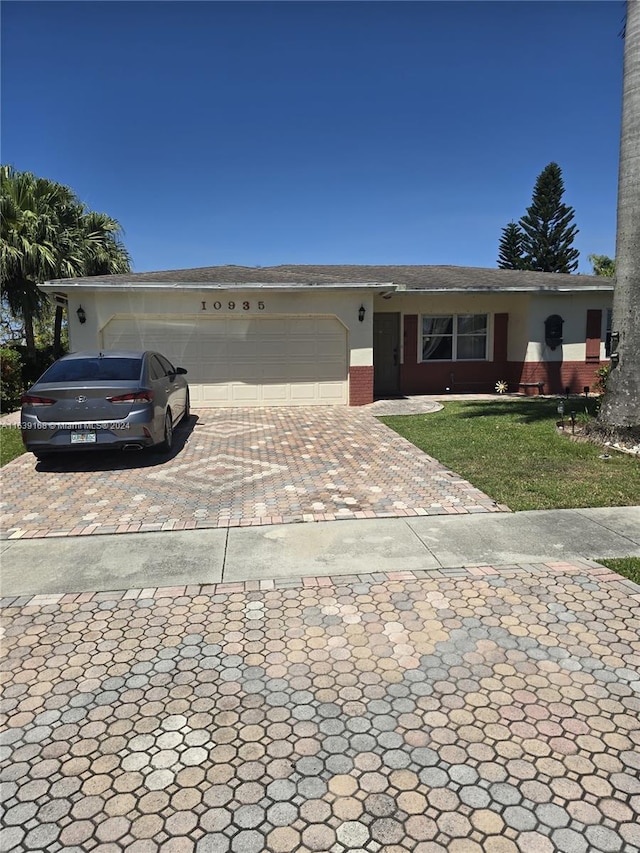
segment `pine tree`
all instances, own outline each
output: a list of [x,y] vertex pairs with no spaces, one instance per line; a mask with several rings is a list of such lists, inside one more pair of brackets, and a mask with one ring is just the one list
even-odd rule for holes
[[498,267],[501,269],[523,269],[523,234],[517,223],[511,221],[508,225],[503,228],[502,235],[499,245]]
[[571,246],[578,231],[573,223],[574,209],[561,202],[564,191],[561,168],[555,163],[551,163],[539,174],[534,188],[531,205],[519,223],[523,233],[524,268],[534,270],[549,272],[569,273],[577,270],[579,252]]

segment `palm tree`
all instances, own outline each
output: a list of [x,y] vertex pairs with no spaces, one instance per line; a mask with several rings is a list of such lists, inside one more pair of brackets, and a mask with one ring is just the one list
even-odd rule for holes
[[[34,319],[42,315],[47,302],[37,285],[49,279],[130,272],[131,259],[121,240],[122,231],[118,222],[105,214],[88,211],[70,188],[26,172],[20,172],[9,166],[3,166],[0,171],[2,228],[0,250],[0,272],[2,276],[2,298],[12,312],[23,321],[28,354],[35,356]],[[54,325],[54,354],[60,355],[60,337],[63,308],[56,305]]]
[[[102,275],[125,273],[131,271],[131,258],[121,239],[122,229],[118,221],[103,213],[87,211],[82,204],[77,204],[68,214],[66,226],[61,235],[61,265],[58,273],[50,278]],[[54,323],[53,350],[57,358],[61,353],[61,334],[63,315],[63,306],[56,304]]]
[[39,178],[28,172],[18,172],[10,166],[2,166],[0,173],[0,203],[1,225],[0,250],[0,272],[2,280],[2,297],[13,314],[21,319],[24,325],[27,348],[30,353],[35,353],[33,319],[41,315],[46,304],[46,298],[36,284],[45,280],[58,267],[58,252],[56,246],[56,239],[59,232],[59,212],[73,203],[74,197],[71,190],[48,180]]
[[627,0],[624,55],[623,96],[618,194],[615,275],[616,279],[613,304],[613,328],[611,371],[599,418],[599,429],[613,436],[640,438],[640,4],[639,0]]

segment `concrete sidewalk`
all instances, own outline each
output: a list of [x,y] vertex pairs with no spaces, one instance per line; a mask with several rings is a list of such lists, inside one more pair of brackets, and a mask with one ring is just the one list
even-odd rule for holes
[[5,599],[13,596],[182,586],[307,577],[319,577],[413,570],[434,570],[490,564],[496,566],[611,557],[640,556],[640,507],[626,507],[525,512],[505,514],[395,518],[156,533],[63,537],[58,539],[1,541],[2,595]]

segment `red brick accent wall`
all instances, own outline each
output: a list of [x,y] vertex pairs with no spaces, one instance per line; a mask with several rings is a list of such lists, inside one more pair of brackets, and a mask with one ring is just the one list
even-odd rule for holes
[[401,392],[406,395],[433,394],[443,393],[447,390],[460,393],[471,392],[485,393],[493,391],[496,382],[500,379],[508,379],[508,365],[504,363],[498,365],[488,361],[476,362],[431,362],[409,364],[405,362],[401,367]]
[[374,398],[374,366],[351,366],[349,372],[349,406],[360,406],[373,402]]
[[[563,393],[566,387],[570,388],[570,393],[582,393],[585,385],[592,389],[596,380],[596,372],[600,365],[608,362],[594,362],[570,361],[566,362],[540,362],[510,363],[510,375],[516,377],[515,382],[544,382],[543,394]],[[512,390],[517,391],[515,386]]]
[[601,363],[586,363],[582,361],[563,362],[432,362],[416,364],[403,364],[401,368],[401,390],[403,394],[441,394],[448,389],[453,393],[492,393],[498,380],[507,380],[510,392],[519,392],[519,383],[543,383],[543,394],[563,393],[567,386],[572,393],[582,393],[584,386],[592,388],[595,382],[595,373]]

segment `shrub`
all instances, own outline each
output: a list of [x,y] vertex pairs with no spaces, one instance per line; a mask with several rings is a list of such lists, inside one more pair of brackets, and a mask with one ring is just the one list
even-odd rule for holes
[[595,376],[595,381],[593,386],[593,390],[601,393],[605,393],[607,381],[610,373],[610,365],[606,364],[597,369]]
[[9,347],[0,347],[0,412],[5,413],[11,411],[18,407],[20,398],[23,388],[22,370],[23,368],[21,356],[16,350]]
[[20,353],[22,364],[22,381],[25,389],[29,387],[36,382],[48,367],[56,360],[54,355],[52,346],[48,346],[36,349],[35,353],[30,354],[25,346],[16,346],[15,349]]

